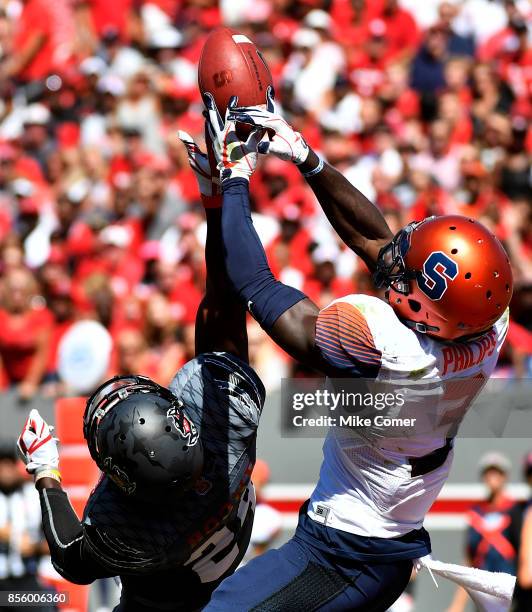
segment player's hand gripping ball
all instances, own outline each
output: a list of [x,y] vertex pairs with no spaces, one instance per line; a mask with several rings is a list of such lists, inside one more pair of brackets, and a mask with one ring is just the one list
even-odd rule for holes
[[179,138],[186,148],[189,164],[195,175],[203,204],[205,208],[219,208],[222,204],[222,197],[220,187],[220,179],[217,165],[212,148],[212,144],[207,129],[205,138],[207,147],[207,153],[204,153],[190,135],[183,130],[179,130],[178,135]]
[[203,152],[190,135],[183,130],[179,130],[178,135],[179,138],[186,148],[189,164],[195,175],[200,193],[207,196],[213,196],[219,194],[219,178],[216,166],[212,169],[207,154]]
[[234,121],[247,124],[253,128],[265,130],[267,134],[258,146],[258,152],[264,154],[271,153],[283,160],[299,164],[303,163],[307,159],[309,148],[302,135],[296,131],[285,121],[281,115],[275,113],[272,93],[268,92],[266,106],[262,105],[236,108],[230,112],[229,118]]
[[217,162],[221,183],[231,178],[241,178],[249,180],[257,165],[258,154],[257,147],[264,135],[264,129],[255,129],[244,142],[237,133],[235,122],[229,119],[231,110],[235,108],[238,101],[236,95],[230,100],[223,120],[211,95],[205,94],[205,102],[207,109],[207,127],[212,144],[212,151]]

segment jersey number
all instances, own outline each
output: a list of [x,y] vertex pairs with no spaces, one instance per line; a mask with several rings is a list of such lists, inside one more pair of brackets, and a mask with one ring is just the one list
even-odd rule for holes
[[440,300],[448,288],[448,280],[454,280],[458,274],[458,264],[453,260],[441,251],[431,253],[424,263],[422,273],[418,278],[418,284],[421,290],[432,300]]

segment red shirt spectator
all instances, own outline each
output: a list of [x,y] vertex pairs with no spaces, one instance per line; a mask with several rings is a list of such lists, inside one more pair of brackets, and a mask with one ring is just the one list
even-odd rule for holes
[[313,277],[307,280],[303,287],[303,292],[320,307],[324,307],[329,304],[332,300],[354,293],[354,283],[346,279],[335,277],[329,283],[325,282],[321,279]]
[[75,322],[74,313],[74,304],[71,293],[72,289],[72,284],[66,279],[61,279],[56,282],[54,286],[50,287],[48,300],[50,311],[54,319],[54,323],[51,330],[50,337],[49,346],[48,365],[47,369],[48,373],[53,375],[57,372],[59,344],[64,336]]
[[43,79],[53,72],[62,70],[71,62],[73,55],[74,27],[73,17],[69,3],[65,0],[25,0],[14,41],[14,67],[10,71],[19,78],[28,81]]
[[299,224],[300,212],[298,208],[294,203],[284,208],[280,235],[275,238],[266,249],[266,254],[273,273],[277,278],[284,268],[289,267],[300,271],[303,275],[307,276],[311,274],[313,268],[309,252],[312,239],[308,232]]
[[336,38],[339,42],[346,46],[349,54],[350,47],[358,47],[363,45],[367,40],[369,32],[368,29],[368,21],[379,14],[382,9],[381,2],[373,2],[369,3],[365,2],[354,3],[349,0],[336,0],[333,4],[331,12],[331,16],[334,22]]
[[129,36],[128,27],[128,19],[133,4],[133,0],[85,0],[89,7],[92,19],[92,24],[97,35],[100,36],[107,31],[118,31],[122,40],[128,40]]
[[450,214],[453,212],[454,202],[448,193],[443,189],[434,184],[430,184],[424,190],[419,193],[417,198],[410,210],[408,216],[408,221],[419,221],[427,217],[434,215],[439,215]]
[[190,267],[186,265],[177,265],[169,262],[159,261],[156,267],[156,286],[170,302],[170,310],[173,320],[185,323],[193,323],[195,320],[197,309],[204,294],[196,285],[193,273]]
[[31,273],[24,269],[14,269],[5,276],[3,289],[4,293],[3,300],[4,307],[0,311],[0,354],[8,384],[19,384],[19,394],[27,400],[33,396],[45,373],[48,364],[49,340],[53,322],[52,314],[45,308],[33,306],[32,302],[35,298],[35,284]]
[[415,20],[411,14],[399,6],[398,0],[384,0],[384,6],[379,18],[385,23],[390,56],[395,57],[414,54],[419,44],[420,38],[420,33]]

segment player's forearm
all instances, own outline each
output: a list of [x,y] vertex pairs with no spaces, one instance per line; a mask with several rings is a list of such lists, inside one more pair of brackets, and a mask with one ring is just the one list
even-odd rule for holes
[[263,247],[253,225],[249,205],[249,186],[247,180],[235,179],[224,186],[224,198],[222,218],[222,234],[227,272],[231,282],[243,303],[247,306],[255,318],[275,342],[294,358],[313,366],[315,355],[315,324],[318,308],[303,293],[276,280],[269,267]]
[[[370,269],[374,268],[380,249],[392,239],[392,234],[381,212],[335,168],[325,163],[323,170],[305,179],[315,194],[331,224],[345,243],[363,259]],[[307,173],[317,167],[319,163],[319,158],[311,149],[305,162],[298,167],[302,173]]]
[[221,255],[222,242],[221,237],[221,208],[215,208],[211,209],[205,209],[207,228],[207,232],[205,248],[206,280],[206,295],[214,301],[222,301],[225,297],[219,292],[227,282],[227,277]]
[[207,236],[205,252],[207,274],[206,287],[206,294],[198,309],[196,320],[196,354],[211,351],[229,351],[247,362],[247,339],[245,315],[245,309],[232,289],[225,269],[223,255],[223,246],[221,232],[221,208],[206,209],[207,227]]
[[53,564],[57,571],[66,579],[77,584],[87,584],[92,582],[97,576],[93,571],[90,563],[86,563],[82,558],[81,551],[83,536],[82,526],[70,503],[66,494],[58,483],[51,479],[43,478],[36,483],[40,499],[44,533],[49,547]]
[[264,249],[253,225],[249,204],[249,183],[244,179],[237,178],[226,181],[223,188],[222,235],[226,270],[231,283],[239,298],[251,311],[254,316],[267,331],[271,329],[276,320],[291,307],[306,297],[302,292],[282,284],[275,279],[269,267]]

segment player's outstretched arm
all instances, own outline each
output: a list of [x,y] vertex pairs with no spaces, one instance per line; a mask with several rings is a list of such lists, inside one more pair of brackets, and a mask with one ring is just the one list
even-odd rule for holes
[[244,144],[237,136],[235,122],[221,119],[212,100],[207,98],[206,103],[209,110],[209,124],[215,156],[218,160],[223,194],[222,223],[222,237],[224,245],[225,266],[231,283],[241,300],[270,336],[293,357],[319,369],[323,364],[315,345],[315,325],[319,309],[305,294],[276,280],[269,267],[263,247],[253,225],[249,203],[249,180],[257,162],[257,144],[262,137],[261,133],[252,133]]
[[195,174],[206,215],[207,233],[205,252],[207,276],[206,285],[206,293],[198,309],[196,318],[195,339],[195,354],[213,351],[223,351],[231,353],[248,362],[248,351],[245,308],[234,292],[227,276],[223,258],[223,246],[221,234],[222,200],[217,167],[211,168],[211,164],[206,154],[202,152],[189,134],[180,130],[179,137],[186,148],[190,166]]
[[83,541],[83,528],[60,484],[59,459],[57,447],[57,439],[53,437],[52,429],[34,408],[30,413],[18,441],[19,452],[26,466],[27,471],[34,476],[36,489],[39,493],[44,533],[48,543],[53,564],[57,571],[66,579],[77,584],[88,584],[98,578],[112,575],[98,565],[85,551]]
[[315,367],[319,367],[315,346],[315,325],[319,310],[317,306],[303,293],[276,280],[269,267],[263,247],[253,225],[249,204],[249,183],[242,178],[232,178],[223,183],[224,206],[222,216],[222,234],[225,247],[225,264],[231,281],[240,298],[247,306],[253,316],[278,345],[296,359]]
[[[337,170],[321,160],[311,148],[307,157],[298,167],[312,189],[331,224],[346,245],[362,258],[370,270],[374,269],[381,248],[389,243],[394,236],[379,209],[372,203]],[[315,172],[323,163],[323,167],[319,172]]]
[[377,208],[337,170],[319,158],[308,146],[301,135],[295,131],[281,116],[273,112],[273,100],[270,94],[267,108],[262,106],[235,108],[230,115],[231,119],[265,129],[268,133],[259,144],[257,149],[262,153],[272,153],[284,160],[295,163],[314,192],[331,224],[345,243],[363,259],[370,269],[374,268],[380,249],[391,241],[393,236],[383,216]]
[[207,282],[206,293],[198,309],[196,318],[195,339],[195,350],[196,354],[213,351],[224,351],[235,355],[247,363],[248,359],[248,347],[246,325],[246,309],[233,290],[225,270],[221,232],[222,208],[206,210],[207,224],[207,237],[205,253],[207,272]]

